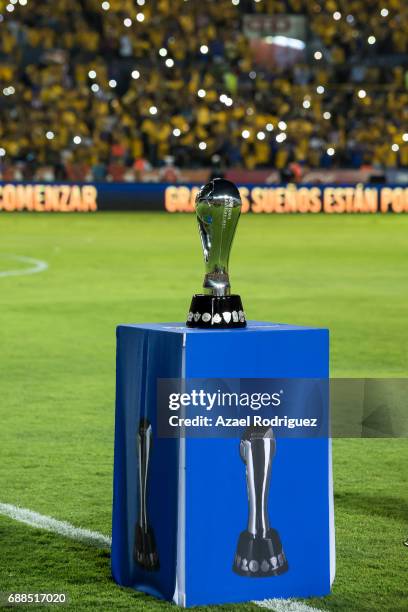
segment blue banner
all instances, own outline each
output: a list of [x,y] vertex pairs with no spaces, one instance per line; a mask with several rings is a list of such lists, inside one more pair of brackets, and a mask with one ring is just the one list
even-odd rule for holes
[[[201,185],[189,183],[185,184],[112,182],[96,183],[40,183],[0,182],[0,212],[92,212],[108,210],[127,211],[166,211],[170,213],[193,212],[195,197]],[[272,185],[240,184],[239,188],[242,201],[242,212],[284,214],[344,214],[365,213],[369,214],[408,213],[408,187],[401,185],[327,185],[305,184]]]

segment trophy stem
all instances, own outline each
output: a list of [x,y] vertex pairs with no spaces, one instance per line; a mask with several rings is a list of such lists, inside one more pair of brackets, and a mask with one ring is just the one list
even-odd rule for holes
[[222,296],[230,295],[230,284],[228,272],[212,272],[205,274],[203,286],[205,290],[206,294],[217,296],[221,297]]

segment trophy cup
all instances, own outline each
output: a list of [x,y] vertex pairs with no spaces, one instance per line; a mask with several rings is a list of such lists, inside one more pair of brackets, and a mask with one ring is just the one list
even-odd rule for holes
[[231,294],[228,270],[229,256],[237,224],[241,210],[241,199],[238,189],[233,183],[222,178],[218,178],[211,181],[202,188],[197,195],[195,204],[198,224],[204,256],[205,266],[206,271],[203,286],[206,293],[194,295],[191,304],[186,323],[188,327],[217,329],[232,328],[241,328],[246,326],[246,321],[240,296]]
[[159,560],[153,531],[148,522],[147,515],[147,486],[149,462],[152,445],[152,428],[150,423],[147,419],[141,418],[137,437],[138,447],[138,472],[139,494],[139,515],[135,530],[134,559],[140,566],[147,570],[152,571],[159,569]]
[[254,577],[265,577],[276,576],[288,571],[288,564],[282,546],[278,532],[270,527],[268,515],[268,500],[272,461],[276,445],[272,429],[264,427],[250,427],[245,431],[240,443],[240,455],[246,466],[246,475],[249,504],[249,514],[247,530],[241,533],[239,539],[233,565],[233,571],[241,576]]

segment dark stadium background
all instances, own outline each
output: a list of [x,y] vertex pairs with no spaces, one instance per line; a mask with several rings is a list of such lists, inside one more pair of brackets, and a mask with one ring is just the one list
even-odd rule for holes
[[3,180],[57,181],[148,180],[203,182],[210,173],[218,174],[239,167],[236,182],[250,183],[275,182],[280,179],[309,182],[324,180],[323,168],[333,182],[382,181],[390,177],[393,182],[406,182],[408,161],[408,65],[407,8],[403,3],[378,1],[226,0],[196,2],[189,0],[62,0],[58,2],[29,0],[0,2],[0,137],[1,173]]

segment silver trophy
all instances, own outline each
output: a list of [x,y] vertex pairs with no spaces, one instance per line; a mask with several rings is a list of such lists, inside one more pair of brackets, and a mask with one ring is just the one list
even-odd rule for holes
[[232,182],[219,178],[211,181],[202,188],[197,195],[195,204],[199,230],[203,251],[205,266],[205,275],[203,284],[204,294],[194,294],[186,323],[188,327],[211,328],[238,328],[247,326],[240,295],[231,294],[228,267],[230,252],[242,206],[240,195],[238,189]]
[[159,560],[155,541],[154,532],[149,524],[147,510],[147,494],[149,463],[152,445],[152,427],[150,423],[147,419],[143,418],[140,420],[137,438],[138,464],[139,509],[139,515],[135,530],[134,557],[135,561],[146,570],[153,571],[159,569]]
[[240,534],[233,566],[233,571],[242,576],[253,577],[268,577],[278,575],[288,571],[288,565],[278,532],[270,526],[268,511],[268,503],[272,464],[272,460],[275,453],[276,443],[271,428],[257,428],[253,427],[246,430],[240,442],[240,455],[246,466],[246,475],[249,506],[248,524],[247,529]]

